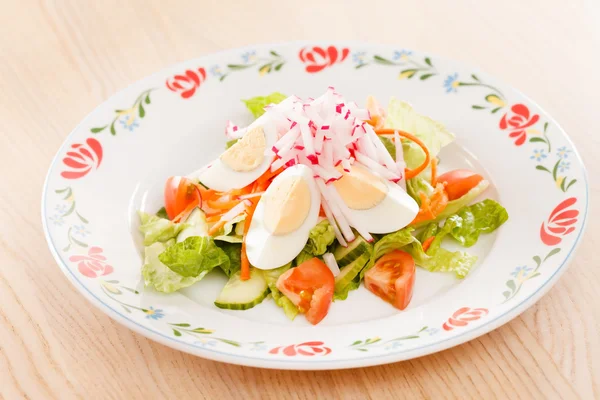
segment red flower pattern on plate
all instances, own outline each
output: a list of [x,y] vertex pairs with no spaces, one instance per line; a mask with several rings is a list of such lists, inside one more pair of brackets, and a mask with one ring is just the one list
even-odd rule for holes
[[323,341],[313,341],[311,342],[306,342],[298,344],[292,345],[275,347],[268,352],[271,354],[281,354],[288,356],[294,356],[298,355],[309,356],[319,355],[324,356],[331,353],[331,349],[325,346]]
[[176,93],[179,93],[182,98],[186,99],[191,97],[195,94],[196,90],[206,79],[206,72],[204,68],[201,67],[196,70],[186,70],[183,75],[176,75],[166,80],[166,84],[167,88]]
[[89,248],[88,255],[75,255],[68,258],[72,262],[77,262],[79,272],[83,275],[90,278],[96,278],[100,276],[104,276],[112,273],[114,268],[106,263],[106,257],[101,254],[104,251],[99,247],[94,247]]
[[478,308],[462,307],[455,312],[442,326],[444,330],[448,331],[452,330],[457,327],[462,327],[467,326],[469,322],[477,320],[487,315],[489,310],[485,308]]
[[311,48],[309,47],[302,48],[299,53],[299,57],[302,62],[306,64],[306,72],[315,73],[320,71],[334,64],[343,62],[347,57],[349,53],[349,48],[343,48],[339,49],[333,46],[325,48],[315,46]]
[[569,208],[577,202],[577,198],[571,197],[561,202],[552,212],[546,222],[542,223],[540,230],[540,236],[543,243],[549,246],[553,246],[558,244],[562,241],[562,237],[569,234],[575,230],[574,224],[577,222],[579,211],[575,209]]
[[88,138],[85,144],[77,143],[71,145],[71,150],[67,152],[63,162],[67,167],[71,168],[71,170],[61,172],[61,176],[67,179],[78,179],[88,174],[92,169],[92,167],[98,168],[100,166],[103,156],[103,150],[99,141],[93,138]]
[[511,107],[511,111],[505,114],[502,118],[499,125],[501,129],[505,130],[507,129],[511,130],[509,135],[511,138],[515,138],[515,145],[519,146],[526,142],[527,136],[526,128],[530,127],[536,123],[539,119],[539,115],[535,114],[531,116],[528,107],[523,104],[516,104]]

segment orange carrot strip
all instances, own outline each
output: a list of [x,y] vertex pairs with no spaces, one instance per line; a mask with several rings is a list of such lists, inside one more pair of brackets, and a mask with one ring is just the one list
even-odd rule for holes
[[407,180],[415,177],[421,172],[430,164],[431,158],[428,150],[425,144],[419,139],[415,136],[409,133],[400,130],[390,129],[379,129],[374,132],[379,135],[393,135],[395,131],[401,136],[406,138],[414,142],[422,148],[425,153],[426,158],[422,165],[412,170],[406,169],[405,176]]
[[423,242],[422,247],[423,251],[427,251],[431,245],[431,244],[435,238],[435,236],[432,236],[428,238]]
[[228,210],[239,204],[240,200],[220,201],[222,200],[208,200],[207,203],[208,206],[214,209],[223,210]]
[[437,158],[434,157],[431,161],[431,184],[434,188],[436,186],[437,182]]
[[252,219],[259,198],[252,198],[248,200],[253,204],[246,207],[247,216],[244,225],[244,229],[242,242],[241,255],[241,272],[240,276],[241,280],[246,280],[250,279],[250,264],[247,256],[246,249],[246,237],[250,226],[250,222]]
[[258,184],[261,184],[273,178],[279,174],[283,171],[283,167],[281,167],[275,171],[271,171],[269,168],[262,176],[257,179]]
[[423,192],[419,192],[419,196],[421,201],[421,205],[417,215],[410,225],[412,225],[432,220],[436,218],[446,207],[448,203],[448,196],[442,183],[438,183],[431,197],[429,199]]
[[215,222],[220,220],[222,216],[222,213],[217,213],[219,214],[210,215],[212,216],[207,216],[206,220],[208,221],[206,222]]
[[189,204],[188,205],[184,210],[173,219],[173,222],[178,223],[194,210],[199,204],[198,200],[195,200]]
[[210,236],[214,236],[225,224],[226,222],[223,220],[221,219],[211,227],[208,232]]

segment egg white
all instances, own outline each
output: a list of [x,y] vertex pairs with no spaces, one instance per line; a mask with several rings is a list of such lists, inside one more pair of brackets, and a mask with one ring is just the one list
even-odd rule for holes
[[[263,161],[254,169],[250,171],[235,171],[218,158],[210,163],[210,167],[203,168],[187,176],[193,179],[197,179],[204,185],[212,189],[219,191],[228,191],[234,189],[240,189],[250,184],[262,175],[270,166],[275,155],[265,155]],[[265,135],[266,149],[271,149],[277,140],[277,123],[265,113],[248,127],[246,133],[257,127],[262,126]]]
[[412,222],[418,213],[419,207],[415,200],[410,196],[397,184],[381,179],[385,183],[388,190],[386,195],[383,200],[372,208],[363,210],[349,209],[354,224],[359,226],[370,233],[383,234],[393,232],[403,228]]
[[[246,237],[246,252],[251,265],[259,269],[268,270],[278,268],[292,261],[303,249],[308,239],[310,230],[318,223],[320,206],[320,194],[311,170],[303,165],[297,165],[287,169],[275,178],[257,205]],[[310,192],[310,208],[304,221],[300,227],[294,231],[283,235],[273,235],[265,226],[265,213],[270,212],[265,207],[266,200],[274,191],[280,182],[292,176],[300,176],[307,182]]]

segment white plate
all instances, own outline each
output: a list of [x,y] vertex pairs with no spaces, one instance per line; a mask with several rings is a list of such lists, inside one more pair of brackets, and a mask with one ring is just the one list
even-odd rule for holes
[[[81,293],[104,312],[126,326],[160,343],[206,358],[251,366],[291,369],[336,369],[381,364],[422,356],[468,341],[509,321],[537,301],[563,273],[584,230],[588,204],[588,186],[582,161],[562,128],[535,103],[512,88],[483,73],[451,61],[415,51],[361,43],[289,43],[227,51],[182,63],[138,82],[110,98],[90,114],[69,136],[50,167],[43,193],[42,212],[47,240],[59,266]],[[135,209],[156,211],[161,205],[163,183],[168,176],[187,174],[220,154],[225,142],[224,129],[227,119],[246,125],[252,119],[240,100],[276,91],[303,96],[319,95],[331,84],[347,98],[361,103],[371,93],[384,102],[392,96],[411,102],[417,110],[440,121],[457,134],[457,141],[440,153],[442,168],[467,167],[484,174],[493,184],[483,196],[497,199],[508,211],[511,219],[494,234],[482,236],[477,245],[467,251],[480,256],[476,268],[462,282],[451,275],[418,270],[414,298],[408,309],[401,313],[363,288],[351,293],[347,301],[333,303],[326,320],[313,328],[301,316],[291,323],[270,299],[248,311],[218,310],[212,303],[226,279],[215,272],[191,288],[167,296],[142,287],[140,272],[141,246]]]

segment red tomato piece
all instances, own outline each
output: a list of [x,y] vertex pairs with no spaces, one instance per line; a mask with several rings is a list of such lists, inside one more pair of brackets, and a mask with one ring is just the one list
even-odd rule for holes
[[317,258],[313,258],[304,262],[297,267],[289,270],[280,276],[277,282],[277,288],[297,306],[300,312],[305,313],[307,319],[311,324],[315,325],[321,321],[327,314],[333,298],[334,291],[335,279],[332,273],[323,261]]
[[437,177],[437,182],[445,183],[445,189],[448,195],[450,201],[460,198],[476,186],[483,180],[482,176],[472,171],[464,169],[460,169],[456,170],[452,170]]
[[366,288],[382,299],[390,303],[395,307],[401,310],[405,309],[411,301],[412,297],[416,273],[414,260],[410,254],[399,250],[394,250],[379,259],[372,268],[367,271],[364,278]]
[[195,184],[190,180],[184,177],[178,176],[174,176],[167,179],[165,186],[164,195],[165,209],[170,220],[173,220],[185,211],[188,210],[191,212],[195,206],[202,206],[202,198],[199,190]]

